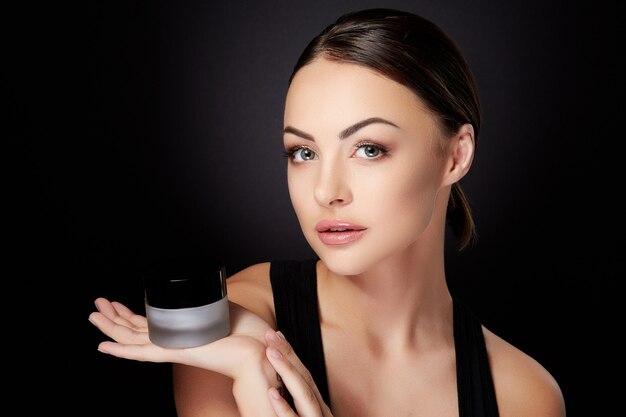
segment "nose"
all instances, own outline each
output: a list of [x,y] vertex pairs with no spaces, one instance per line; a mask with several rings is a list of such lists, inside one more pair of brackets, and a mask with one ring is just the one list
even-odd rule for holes
[[325,207],[334,207],[349,204],[352,200],[352,193],[349,186],[349,180],[347,170],[341,164],[335,163],[322,163],[319,171],[314,193],[317,203]]

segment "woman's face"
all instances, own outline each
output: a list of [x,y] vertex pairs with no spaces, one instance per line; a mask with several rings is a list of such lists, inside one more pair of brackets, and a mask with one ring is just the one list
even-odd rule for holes
[[295,76],[287,94],[284,118],[284,144],[288,157],[288,181],[290,197],[305,237],[316,253],[333,272],[346,275],[360,274],[376,264],[404,252],[409,255],[431,223],[438,193],[442,186],[444,162],[438,149],[441,137],[436,120],[411,90],[362,66],[318,59],[300,69]]

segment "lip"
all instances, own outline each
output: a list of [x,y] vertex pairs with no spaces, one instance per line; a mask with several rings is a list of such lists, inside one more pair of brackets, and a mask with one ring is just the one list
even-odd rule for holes
[[333,220],[323,220],[318,223],[315,228],[318,234],[319,239],[326,245],[344,245],[359,240],[366,232],[367,228],[342,220],[337,219]]

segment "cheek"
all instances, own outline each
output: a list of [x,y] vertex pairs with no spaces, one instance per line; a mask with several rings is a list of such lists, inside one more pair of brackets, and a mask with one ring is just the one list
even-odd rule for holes
[[402,169],[388,170],[381,175],[373,176],[366,176],[360,187],[360,200],[364,207],[370,207],[369,214],[373,222],[377,223],[384,222],[399,233],[419,233],[425,229],[432,218],[435,203],[439,188],[438,177],[433,169],[416,169],[410,165]]
[[288,189],[291,202],[298,219],[302,222],[303,217],[306,213],[306,208],[311,206],[313,191],[312,185],[308,178],[310,176],[300,170],[294,172],[293,170],[298,168],[288,167]]

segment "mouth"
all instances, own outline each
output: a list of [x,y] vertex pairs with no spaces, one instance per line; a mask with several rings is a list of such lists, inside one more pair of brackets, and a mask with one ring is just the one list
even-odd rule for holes
[[316,229],[319,238],[324,244],[333,246],[336,245],[344,245],[360,239],[368,228],[347,222],[338,220],[323,220],[316,225]]
[[336,227],[332,227],[324,230],[319,230],[319,232],[342,232],[358,230],[364,230],[362,229],[356,228]]
[[317,232],[326,232],[324,233],[333,232],[360,231],[367,229],[362,226],[350,223],[350,222],[339,220],[322,220],[317,224],[315,228]]

